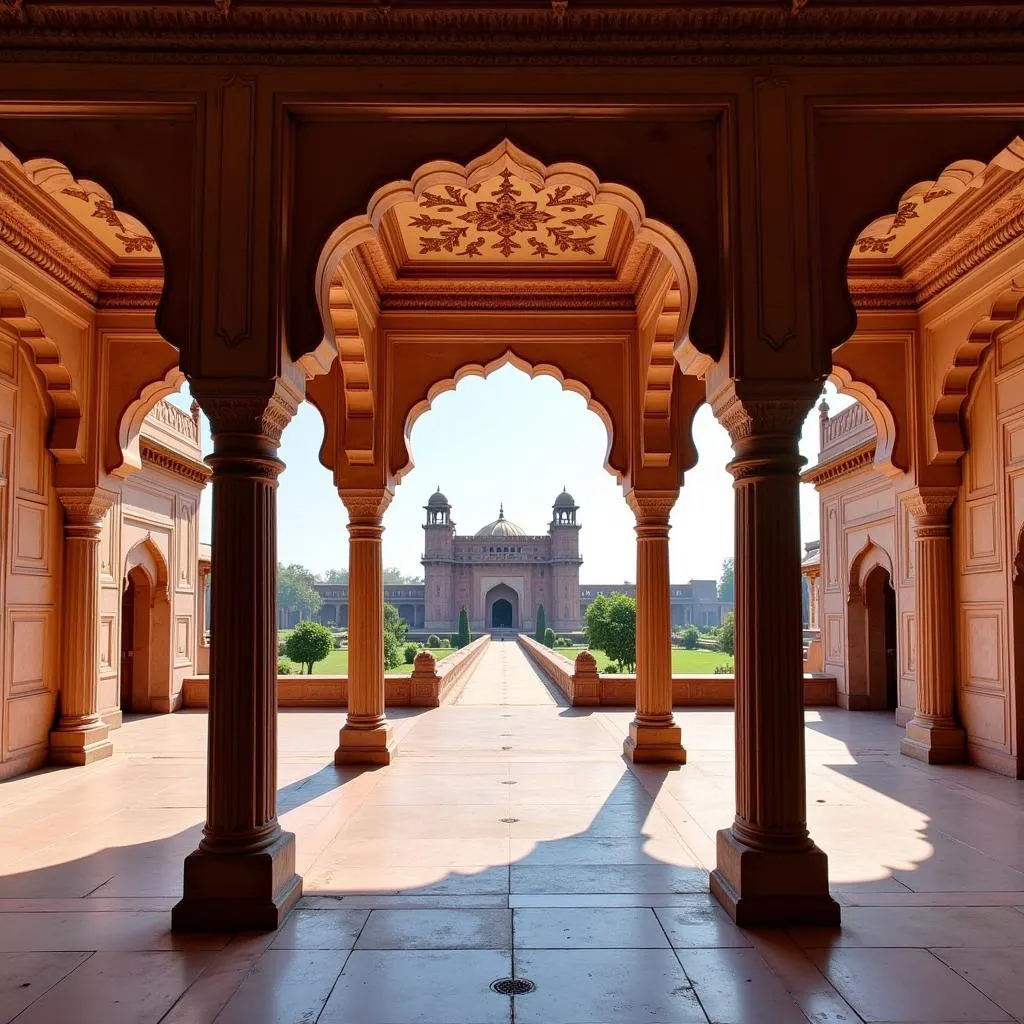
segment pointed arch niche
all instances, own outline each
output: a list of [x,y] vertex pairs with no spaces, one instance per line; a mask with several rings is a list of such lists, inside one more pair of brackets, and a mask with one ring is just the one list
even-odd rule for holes
[[696,296],[696,273],[689,247],[671,227],[647,217],[640,197],[625,186],[603,182],[591,168],[566,162],[546,166],[505,140],[465,166],[445,161],[425,163],[407,179],[384,184],[369,200],[366,213],[344,222],[324,245],[315,282],[325,335],[315,357],[331,373],[310,383],[309,395],[329,421],[324,460],[333,468],[391,485],[412,467],[407,434],[416,417],[465,374],[485,374],[508,361],[529,373],[549,374],[585,399],[610,430],[607,468],[619,478],[642,471],[673,473],[677,467],[678,366],[672,354],[686,345]]

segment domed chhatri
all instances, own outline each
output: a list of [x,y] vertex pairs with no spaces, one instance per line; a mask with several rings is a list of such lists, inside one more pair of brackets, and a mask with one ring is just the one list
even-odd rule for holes
[[476,532],[477,537],[503,537],[526,536],[526,532],[519,526],[506,519],[504,515],[503,504],[499,508],[499,517]]
[[430,496],[426,508],[431,509],[450,508],[450,504],[448,500],[438,487],[435,493]]
[[554,508],[577,508],[574,497],[567,491],[563,484],[563,491],[556,497],[554,504]]

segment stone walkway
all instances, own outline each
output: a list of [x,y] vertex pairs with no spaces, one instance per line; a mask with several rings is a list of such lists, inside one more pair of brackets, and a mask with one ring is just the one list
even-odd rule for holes
[[[728,1024],[855,1024],[860,1021],[994,1024],[1024,1017],[1024,785],[971,768],[932,768],[898,756],[899,729],[885,715],[824,709],[806,713],[810,828],[829,857],[835,892],[844,907],[844,930],[738,931],[707,895],[707,868],[714,860],[714,833],[733,816],[732,715],[727,711],[688,711],[680,716],[690,760],[681,770],[629,769],[620,756],[630,712],[559,707],[517,646],[494,645],[455,705],[394,716],[400,747],[393,766],[375,771],[336,770],[331,761],[342,713],[290,710],[280,715],[279,772],[282,824],[294,832],[306,896],[278,934],[180,937],[169,933],[169,910],[180,894],[182,859],[200,837],[205,801],[205,714],[194,712],[129,720],[114,736],[115,758],[86,768],[46,771],[0,784],[0,1022],[100,1024],[621,1024],[719,1021]],[[511,975],[532,980],[537,990],[511,999],[490,991],[492,980]]]
[[500,641],[491,643],[468,682],[452,703],[461,705],[567,706],[564,697],[535,666],[515,641]]

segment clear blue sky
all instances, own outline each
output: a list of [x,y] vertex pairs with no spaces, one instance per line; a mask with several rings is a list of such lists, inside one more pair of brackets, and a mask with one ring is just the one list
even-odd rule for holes
[[[414,467],[400,484],[385,518],[384,563],[411,575],[421,575],[423,505],[438,485],[447,494],[459,533],[471,533],[496,517],[503,502],[506,517],[532,533],[544,533],[555,497],[565,485],[580,505],[582,583],[615,583],[635,580],[634,520],[613,477],[602,466],[607,443],[605,427],[578,396],[564,391],[552,377],[534,379],[508,365],[485,378],[465,378],[454,391],[441,395],[415,425],[412,436]],[[280,455],[287,467],[280,479],[278,510],[278,557],[283,563],[297,562],[318,573],[348,566],[346,515],[328,474],[316,458],[322,441],[322,422],[313,407],[304,404],[284,433]],[[671,520],[671,571],[673,582],[719,577],[723,559],[734,553],[732,480],[724,467],[732,454],[727,435],[706,406],[696,415],[693,432],[700,461],[687,475]],[[802,539],[815,540],[819,533],[817,498],[812,487],[801,486]],[[805,425],[800,451],[813,463],[818,453],[818,413],[813,410]],[[204,540],[209,540],[209,490],[200,513]],[[828,387],[833,412],[851,403]],[[170,399],[186,408],[192,403],[186,389]],[[204,454],[211,448],[204,418]]]

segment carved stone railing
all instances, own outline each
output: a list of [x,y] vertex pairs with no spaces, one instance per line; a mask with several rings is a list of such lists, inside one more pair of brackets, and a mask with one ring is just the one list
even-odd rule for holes
[[183,410],[165,400],[160,400],[147,414],[143,423],[142,431],[144,435],[159,441],[171,441],[173,448],[200,451],[200,443],[198,407],[194,407],[193,414]]
[[826,405],[822,404],[820,420],[820,444],[821,452],[819,460],[823,462],[839,453],[851,450],[877,436],[874,424],[866,408],[858,402],[830,417]]

